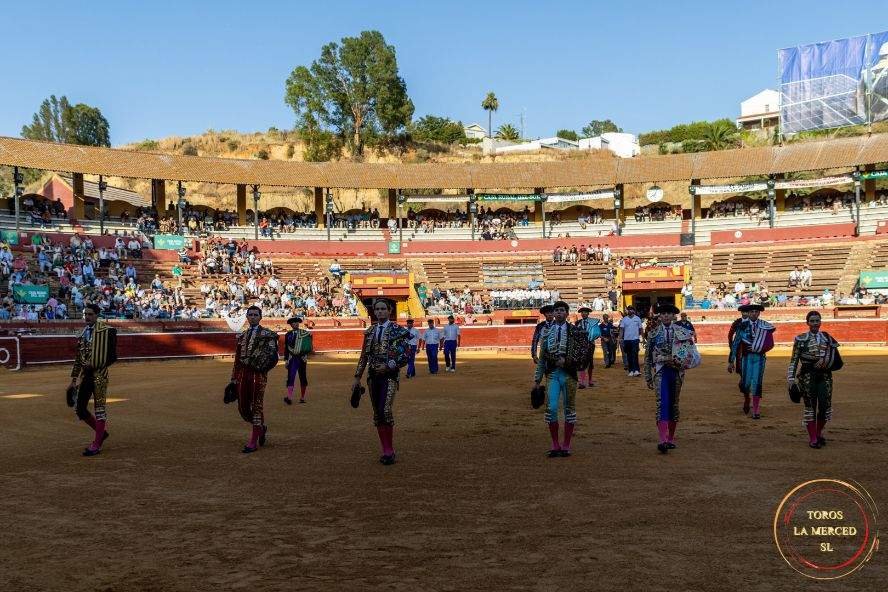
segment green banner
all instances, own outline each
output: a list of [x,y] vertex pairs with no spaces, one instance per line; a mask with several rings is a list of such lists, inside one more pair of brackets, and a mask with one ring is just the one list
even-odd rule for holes
[[879,289],[888,288],[888,270],[869,270],[860,272],[859,281],[860,286],[867,289]]
[[392,240],[388,242],[388,254],[400,254],[401,250],[401,243],[396,240]]
[[861,173],[861,179],[867,180],[874,179],[879,179],[888,178],[888,170],[883,170],[879,171],[875,171],[865,172]]
[[185,246],[186,242],[185,237],[178,235],[167,235],[157,234],[154,238],[154,248],[161,250],[179,250]]
[[48,301],[50,292],[48,285],[15,285],[13,288],[13,298],[15,303],[34,304],[44,304]]
[[541,201],[542,196],[538,194],[498,194],[480,193],[475,195],[479,201]]
[[4,242],[12,246],[19,244],[19,237],[17,233],[13,230],[0,230],[0,242]]

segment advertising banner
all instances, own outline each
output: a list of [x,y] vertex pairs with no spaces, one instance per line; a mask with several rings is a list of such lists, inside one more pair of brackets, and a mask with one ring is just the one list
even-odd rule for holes
[[186,240],[185,237],[178,235],[169,235],[157,234],[154,238],[154,248],[160,250],[181,250],[185,245]]
[[0,242],[5,242],[11,246],[19,245],[19,237],[17,233],[13,230],[0,230]]
[[859,281],[860,286],[867,289],[881,289],[888,288],[888,270],[869,270],[860,272]]
[[48,301],[50,291],[49,286],[43,285],[15,285],[13,288],[13,298],[15,303],[32,304],[44,304]]

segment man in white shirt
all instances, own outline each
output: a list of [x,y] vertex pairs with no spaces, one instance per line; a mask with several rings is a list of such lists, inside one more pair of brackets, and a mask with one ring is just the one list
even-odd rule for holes
[[621,319],[619,326],[618,341],[622,344],[622,348],[627,362],[627,368],[628,376],[636,377],[641,375],[640,371],[638,355],[639,355],[639,343],[642,325],[642,321],[636,314],[635,307],[628,307],[626,316]]
[[603,312],[605,308],[605,301],[601,294],[598,294],[594,299],[592,305],[593,310],[597,312]]
[[456,355],[457,348],[460,344],[460,335],[459,326],[455,324],[455,319],[453,315],[448,315],[448,324],[444,326],[443,330],[444,346],[444,354],[446,371],[455,373]]
[[740,277],[734,287],[734,292],[736,295],[740,295],[746,291],[746,285]]
[[408,343],[408,358],[406,374],[406,378],[411,378],[416,376],[415,365],[415,360],[420,338],[420,331],[414,327],[414,319],[407,319],[407,328],[409,336]]
[[799,282],[801,273],[799,267],[797,266],[789,273],[788,286],[791,287],[796,287]]
[[807,288],[811,287],[812,283],[812,272],[806,264],[804,268],[800,274],[799,280],[799,284],[801,288]]
[[437,356],[440,342],[442,338],[441,331],[434,327],[434,319],[428,319],[428,329],[425,330],[421,338],[421,345],[424,345],[427,356],[430,374],[437,374],[438,370],[438,363]]

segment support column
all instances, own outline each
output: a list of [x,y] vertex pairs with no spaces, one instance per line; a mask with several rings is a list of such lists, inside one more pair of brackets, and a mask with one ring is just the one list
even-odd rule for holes
[[[786,189],[775,189],[775,203],[776,211],[780,213],[784,212],[786,208],[786,196],[787,192]],[[775,176],[775,180],[779,182],[784,180],[785,176],[783,174],[779,174]]]
[[318,228],[324,228],[326,224],[325,206],[324,199],[324,188],[320,187],[314,187],[314,209],[318,224]]
[[[867,203],[875,200],[876,196],[876,183],[874,179],[867,179],[863,181],[865,201]],[[865,165],[865,171],[868,172],[875,170],[875,165]]]
[[156,211],[159,216],[164,216],[168,205],[166,198],[165,184],[165,180],[159,179],[151,179],[152,187],[152,193],[155,201],[154,206]]
[[[540,221],[542,225],[542,238],[546,238],[547,234],[545,210],[545,202],[541,201],[534,201],[535,207],[534,213],[535,221]],[[542,195],[544,192],[544,188],[534,188],[534,195]]]
[[397,218],[397,189],[388,189],[388,198],[387,202],[388,214],[388,218]]
[[240,226],[247,226],[247,221],[246,212],[247,208],[246,191],[246,184],[236,184],[236,205],[238,224]]
[[696,244],[696,223],[702,216],[702,197],[696,194],[694,188],[700,185],[700,179],[692,179],[690,184],[691,184],[692,189],[690,193],[691,203],[691,230],[692,244]]
[[72,180],[73,206],[69,216],[72,219],[83,221],[85,214],[84,185],[83,173],[73,173]]
[[625,217],[625,206],[626,196],[624,186],[623,184],[615,184],[615,190],[620,196],[619,206],[615,208],[615,214],[617,218],[616,222],[620,225],[624,224]]

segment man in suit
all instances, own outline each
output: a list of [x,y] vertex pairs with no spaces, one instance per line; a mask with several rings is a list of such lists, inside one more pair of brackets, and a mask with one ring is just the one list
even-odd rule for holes
[[[74,407],[78,418],[83,421],[94,430],[94,441],[82,452],[83,456],[94,456],[100,453],[103,442],[110,435],[105,429],[107,420],[106,409],[106,401],[108,382],[108,369],[116,360],[116,330],[105,323],[98,320],[99,308],[96,304],[86,304],[83,315],[86,326],[79,336],[69,388],[68,404]],[[88,411],[88,404],[91,397],[94,401],[95,417]]]

